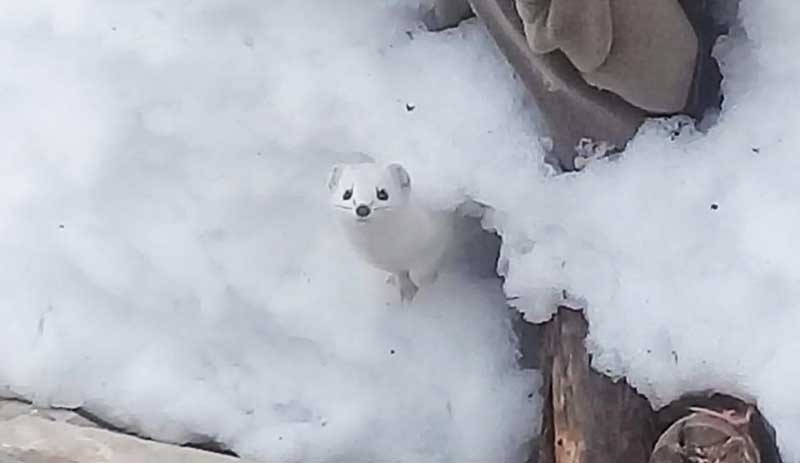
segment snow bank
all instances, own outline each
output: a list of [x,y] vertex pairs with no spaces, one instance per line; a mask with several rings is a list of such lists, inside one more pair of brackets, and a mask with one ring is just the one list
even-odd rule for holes
[[[399,307],[382,274],[363,265],[343,243],[327,205],[325,181],[329,167],[348,151],[383,152],[409,159],[423,151],[438,158],[444,139],[487,129],[486,117],[498,117],[488,128],[508,124],[508,73],[478,26],[439,36],[418,33],[414,2],[170,1],[118,2],[70,0],[1,3],[0,8],[0,92],[4,104],[0,112],[0,252],[5,257],[0,276],[0,382],[8,391],[45,403],[85,407],[113,423],[159,438],[179,442],[213,438],[243,454],[271,461],[516,461],[538,424],[537,376],[516,367],[516,345],[499,280],[466,273],[446,275],[412,307]],[[461,109],[486,87],[490,77],[503,96],[464,120]],[[435,102],[440,107],[435,126],[414,120]],[[453,190],[451,179],[435,183],[421,174],[414,183]],[[418,124],[418,133],[403,133],[407,124]],[[421,102],[412,112],[405,105],[414,100]]]
[[530,180],[534,170],[507,178],[499,191],[489,188],[497,181],[488,174],[475,175],[483,199],[502,212],[492,221],[505,238],[504,261],[509,277],[505,288],[530,320],[544,320],[551,314],[558,287],[585,303],[591,326],[589,343],[597,370],[626,377],[658,407],[686,392],[712,389],[754,399],[776,428],[783,456],[788,461],[800,460],[800,398],[791,385],[800,378],[798,327],[800,323],[800,269],[796,236],[800,228],[798,209],[800,158],[799,63],[800,45],[795,38],[800,11],[796,2],[741,0],[740,26],[715,49],[724,67],[726,102],[717,123],[704,135],[687,131],[676,137],[655,121],[644,128],[619,161],[594,163],[586,172],[557,178]]

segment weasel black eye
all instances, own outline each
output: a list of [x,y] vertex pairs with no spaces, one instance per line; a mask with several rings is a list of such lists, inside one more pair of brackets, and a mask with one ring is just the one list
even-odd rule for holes
[[353,189],[349,189],[345,191],[342,197],[342,199],[346,201],[347,200],[351,199],[353,193]]
[[377,192],[377,198],[382,201],[384,201],[388,200],[389,196],[386,190],[384,189],[378,189]]

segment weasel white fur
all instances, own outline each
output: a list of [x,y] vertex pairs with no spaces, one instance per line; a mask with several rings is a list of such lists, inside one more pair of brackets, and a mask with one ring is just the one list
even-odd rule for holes
[[431,211],[414,202],[411,193],[411,182],[408,172],[399,164],[384,165],[373,163],[335,165],[331,171],[328,183],[332,202],[347,238],[359,255],[375,267],[391,273],[400,290],[401,300],[408,303],[413,299],[420,287],[432,283],[436,278],[439,264],[452,238],[452,221],[449,214]]

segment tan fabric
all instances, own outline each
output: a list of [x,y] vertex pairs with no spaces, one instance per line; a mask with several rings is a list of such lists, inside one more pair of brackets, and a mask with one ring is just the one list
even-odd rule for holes
[[587,82],[599,88],[614,92],[633,105],[654,113],[680,112],[685,106],[693,78],[698,46],[694,31],[677,0],[517,0],[517,8],[522,19],[528,43],[535,52],[544,53],[560,50],[581,73]]
[[526,1],[519,1],[519,12],[526,27],[526,33],[531,48],[537,53],[547,53],[557,50],[563,51],[580,72],[593,72],[604,63],[611,49],[612,43],[612,22],[610,0],[546,0]]
[[599,90],[588,84],[563,53],[536,53],[529,47],[515,0],[469,0],[475,13],[485,25],[499,49],[507,59],[535,102],[540,111],[541,133],[546,136],[542,139],[547,161],[561,169],[568,171],[576,169],[575,159],[579,148],[588,144],[611,146],[621,151],[633,136],[645,118],[645,111],[626,102],[616,94]]

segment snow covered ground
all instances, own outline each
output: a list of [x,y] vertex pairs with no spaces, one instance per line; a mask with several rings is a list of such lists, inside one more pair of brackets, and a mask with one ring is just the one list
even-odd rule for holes
[[[476,24],[454,35],[412,39],[416,12],[412,3],[255,1],[61,1],[0,3],[0,128],[0,237],[0,317],[0,385],[42,403],[83,407],[119,425],[170,441],[215,439],[243,454],[272,461],[514,461],[538,426],[537,374],[516,368],[516,345],[499,280],[468,273],[447,275],[412,307],[399,307],[384,275],[365,266],[345,245],[328,205],[325,182],[331,165],[355,150],[395,156],[402,161],[457,154],[457,146],[440,146],[460,133],[482,131],[505,123],[512,95],[492,103],[495,121],[484,127],[491,112],[476,107],[471,118],[455,118],[491,87],[481,81],[490,78],[508,88],[509,72]],[[455,183],[443,178],[437,187],[454,192]],[[453,82],[454,71],[476,69]],[[419,101],[415,112],[405,109],[410,100]]]
[[541,163],[534,110],[481,26],[473,20],[452,31],[432,35],[419,29],[415,0],[366,1],[224,0],[166,1],[7,0],[0,3],[0,251],[5,259],[0,274],[0,381],[10,392],[50,404],[83,406],[116,423],[162,439],[182,441],[212,437],[251,457],[316,461],[520,461],[520,450],[538,424],[537,374],[515,367],[516,346],[498,280],[451,272],[409,308],[398,307],[381,274],[363,266],[343,244],[328,211],[324,181],[330,165],[357,151],[404,163],[414,179],[414,189],[434,207],[452,207],[468,195],[496,208],[485,224],[502,234],[505,289],[531,321],[546,320],[561,289],[586,303],[596,368],[626,377],[658,406],[682,393],[707,388],[753,397],[776,429],[785,459],[800,459],[800,401],[792,382],[799,378],[800,274],[797,251],[800,147],[800,66],[796,36],[800,7],[790,0],[741,0],[741,26],[718,49],[725,76],[726,101],[718,122],[705,134],[685,132],[673,141],[655,122],[644,128],[620,160],[595,162],[581,174],[552,177]]

